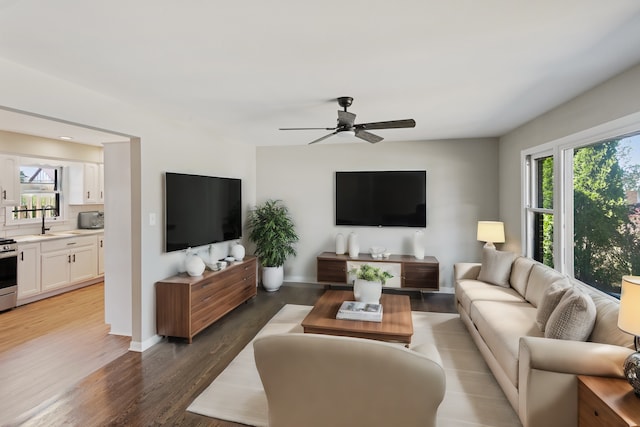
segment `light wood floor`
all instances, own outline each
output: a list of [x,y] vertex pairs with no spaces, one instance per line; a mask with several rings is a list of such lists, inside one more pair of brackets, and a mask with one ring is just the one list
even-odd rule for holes
[[[56,426],[60,425],[83,426],[103,426],[107,425],[138,426],[160,425],[240,427],[238,424],[216,420],[186,412],[186,408],[221,372],[267,321],[286,303],[312,305],[325,290],[316,284],[284,286],[277,292],[269,293],[259,290],[257,297],[242,305],[195,337],[192,345],[182,340],[165,339],[142,354],[127,351],[129,339],[108,335],[103,319],[103,286],[98,284],[0,314],[0,426]],[[452,294],[412,295],[412,310],[453,312],[455,308]]]

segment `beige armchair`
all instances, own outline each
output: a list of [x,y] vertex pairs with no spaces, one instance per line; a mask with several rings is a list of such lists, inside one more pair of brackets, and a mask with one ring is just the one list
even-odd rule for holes
[[[443,399],[445,390],[445,374],[439,363],[439,355],[429,356],[397,345],[371,340],[325,335],[290,333],[261,337],[254,341],[255,361],[267,396],[270,427],[327,427],[387,426],[420,427],[435,426],[437,409]],[[426,352],[435,350],[426,348]]]

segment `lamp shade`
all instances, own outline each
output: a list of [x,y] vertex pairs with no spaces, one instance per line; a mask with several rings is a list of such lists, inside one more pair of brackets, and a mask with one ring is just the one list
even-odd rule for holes
[[480,241],[496,243],[505,243],[504,226],[503,222],[493,221],[478,221],[477,232],[477,240]]
[[640,276],[623,276],[622,281],[622,288],[620,302],[618,321],[618,327],[622,330],[636,336],[640,336]]

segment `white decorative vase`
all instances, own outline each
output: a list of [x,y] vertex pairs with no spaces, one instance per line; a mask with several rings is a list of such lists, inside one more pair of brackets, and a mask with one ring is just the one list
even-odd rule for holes
[[231,256],[237,261],[242,261],[245,255],[245,248],[239,243],[238,243],[232,247],[231,252]]
[[189,255],[185,262],[185,267],[186,271],[189,276],[201,276],[205,269],[205,264],[203,260],[199,256],[195,255]]
[[413,250],[415,258],[420,260],[424,259],[425,252],[424,231],[419,230],[415,232],[413,240]]
[[345,241],[344,237],[342,233],[338,233],[336,236],[336,247],[335,252],[337,255],[341,255],[345,253]]
[[265,290],[269,292],[273,292],[278,290],[282,286],[284,276],[283,271],[283,265],[278,267],[262,267],[262,283]]
[[370,303],[374,303],[378,304],[382,293],[382,286],[381,282],[373,281],[369,281],[361,279],[355,279],[353,290],[355,299],[359,302]]
[[359,254],[359,246],[357,234],[353,233],[349,233],[348,242],[348,248],[349,256],[352,258],[357,258]]

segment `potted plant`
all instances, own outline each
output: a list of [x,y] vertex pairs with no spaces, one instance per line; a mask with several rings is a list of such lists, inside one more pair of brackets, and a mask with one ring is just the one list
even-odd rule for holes
[[362,264],[357,267],[353,268],[349,271],[350,274],[355,276],[356,278],[354,282],[354,296],[357,301],[369,303],[379,303],[382,291],[382,287],[386,282],[386,280],[392,278],[393,275],[379,267],[375,267],[369,264]]
[[279,200],[268,200],[262,204],[257,206],[250,212],[247,225],[250,232],[248,239],[256,244],[255,254],[260,260],[262,267],[262,282],[265,289],[270,292],[278,290],[283,281],[283,266],[287,257],[296,255],[295,243],[299,240],[293,221],[290,216],[287,207]]

